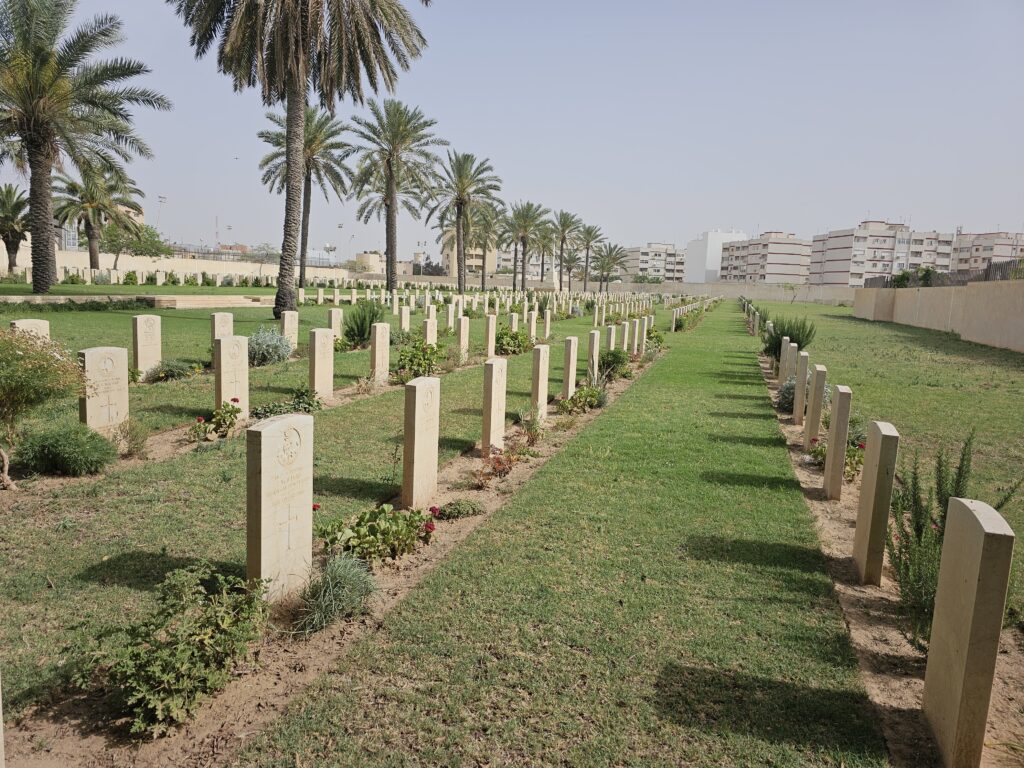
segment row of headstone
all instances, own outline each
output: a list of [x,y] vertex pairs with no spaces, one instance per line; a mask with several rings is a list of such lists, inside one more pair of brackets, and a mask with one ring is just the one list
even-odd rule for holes
[[[1014,533],[1003,517],[988,505],[976,500],[951,498],[948,505],[925,676],[923,710],[946,766],[973,768],[980,765],[1012,560]],[[873,420],[868,426],[852,555],[859,583],[878,586],[881,582],[900,436],[893,424]],[[803,448],[809,450],[818,436],[824,405],[827,369],[822,365],[809,366],[809,356],[784,336],[780,353],[779,383],[795,378],[793,420],[804,425]],[[827,451],[822,491],[828,500],[841,499],[852,399],[850,387],[834,386],[827,446],[843,448]],[[810,370],[809,396],[805,395]]]

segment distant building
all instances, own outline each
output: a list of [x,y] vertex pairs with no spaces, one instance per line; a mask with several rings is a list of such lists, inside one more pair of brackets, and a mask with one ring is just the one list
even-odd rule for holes
[[701,283],[717,281],[720,275],[722,255],[722,248],[725,243],[747,239],[747,235],[743,231],[733,230],[726,231],[720,230],[713,230],[702,233],[700,237],[689,242],[685,251],[684,274],[686,283]]
[[[493,274],[498,268],[498,252],[494,249],[490,250],[482,257],[480,248],[465,248],[467,274],[475,274],[479,276],[483,264],[488,274]],[[449,276],[455,276],[457,272],[457,257],[454,246],[442,249],[442,264]]]
[[674,244],[664,243],[649,243],[645,246],[639,246],[626,249],[626,259],[624,271],[627,277],[631,279],[641,276],[669,281],[680,281],[684,279],[685,256],[683,251],[678,250]]
[[1024,258],[1024,233],[998,232],[975,234],[958,231],[955,238],[950,271],[966,271],[983,270],[991,264]]
[[811,255],[811,240],[798,239],[795,235],[771,230],[751,239],[727,242],[722,247],[720,279],[726,281],[773,284],[807,284],[809,275]]
[[355,261],[365,272],[373,274],[385,274],[386,270],[386,260],[384,254],[378,251],[365,251],[355,255]]

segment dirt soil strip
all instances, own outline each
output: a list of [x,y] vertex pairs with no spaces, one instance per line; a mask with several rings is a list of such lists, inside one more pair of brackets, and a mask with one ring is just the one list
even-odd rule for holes
[[[552,403],[544,439],[532,449],[537,455],[514,464],[511,473],[480,491],[474,477],[482,462],[476,452],[465,454],[444,465],[439,473],[436,503],[442,505],[454,499],[472,499],[483,505],[483,515],[452,521],[439,521],[431,543],[394,563],[375,567],[377,590],[364,617],[336,623],[305,641],[279,633],[269,633],[257,648],[254,662],[238,669],[226,689],[207,700],[189,724],[168,737],[153,741],[140,741],[127,736],[127,720],[112,722],[104,716],[105,702],[97,696],[77,695],[55,707],[31,710],[7,732],[7,763],[10,768],[65,768],[69,766],[155,768],[197,768],[227,763],[237,750],[279,716],[317,677],[334,669],[352,643],[379,628],[385,617],[438,563],[492,515],[552,457],[602,412],[598,410],[574,417],[555,417]],[[610,405],[636,380],[614,381],[608,388]],[[512,426],[505,438],[525,441],[521,428]]]
[[[852,555],[859,501],[860,482],[844,483],[841,501],[826,501],[822,489],[823,471],[807,461],[803,449],[803,427],[794,425],[791,414],[778,413],[780,429],[787,441],[791,464],[815,519],[817,531],[839,602],[843,611],[865,688],[879,715],[892,762],[896,766],[939,765],[936,749],[921,709],[927,656],[911,644],[901,619],[897,587],[886,555],[881,587],[859,585]],[[1024,767],[1024,634],[1014,628],[1005,629],[1001,635],[982,766],[1000,768]],[[774,403],[777,399],[777,384],[769,361],[762,357],[759,363]]]

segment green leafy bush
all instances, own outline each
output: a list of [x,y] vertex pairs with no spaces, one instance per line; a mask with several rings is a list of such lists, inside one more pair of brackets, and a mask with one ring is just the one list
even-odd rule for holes
[[174,271],[170,271],[166,273],[164,283],[166,285],[176,286],[180,285],[180,279]]
[[789,377],[780,387],[778,393],[778,408],[785,413],[792,413],[794,406],[796,385],[796,381],[795,377]]
[[647,350],[657,352],[664,346],[664,336],[662,332],[652,325],[647,330]]
[[701,306],[677,317],[674,326],[674,331],[689,331],[696,327],[701,321],[706,313],[704,308]]
[[305,587],[300,596],[295,625],[296,632],[307,636],[322,630],[336,620],[361,614],[365,610],[366,602],[375,589],[375,583],[365,563],[347,554],[342,554],[328,559],[319,574]]
[[428,344],[422,340],[417,340],[399,349],[393,374],[397,381],[404,384],[417,377],[433,375],[438,370],[443,354],[437,345]]
[[389,504],[364,511],[352,522],[336,521],[323,524],[318,528],[318,534],[323,540],[328,551],[348,553],[368,563],[389,558],[395,559],[414,550],[418,542],[428,543],[435,527],[431,517],[414,510],[408,511],[396,510]]
[[619,349],[610,349],[601,352],[599,358],[599,374],[607,381],[612,381],[625,376],[629,373],[629,355],[625,350]]
[[531,348],[531,342],[528,334],[526,330],[522,330],[512,331],[508,326],[501,326],[496,330],[495,341],[495,354],[502,356],[507,356],[520,354]]
[[[944,450],[940,448],[935,460],[934,488],[925,495],[918,458],[915,457],[908,483],[894,488],[886,547],[895,576],[902,609],[908,623],[913,641],[921,646],[929,639],[949,500],[953,497],[971,498],[969,487],[972,468],[974,435],[972,431],[961,447],[958,464],[952,469]],[[998,510],[1005,506],[1021,487],[1022,480],[1013,485],[993,507]]]
[[85,279],[76,273],[68,273],[61,281],[61,285],[85,285]]
[[344,322],[343,335],[351,348],[359,348],[367,346],[370,341],[373,324],[385,321],[384,309],[382,305],[369,301],[361,300],[346,313]]
[[274,416],[292,413],[315,413],[322,409],[323,403],[308,386],[304,385],[296,388],[290,401],[276,402],[256,407],[251,410],[251,415],[254,420],[264,419]]
[[242,579],[215,573],[209,563],[170,572],[159,588],[158,607],[151,617],[128,630],[122,642],[98,654],[94,677],[105,681],[119,692],[124,710],[133,717],[131,732],[159,735],[186,721],[206,696],[223,688],[229,680],[234,666],[249,653],[249,645],[260,637],[268,614],[262,584],[252,588]]
[[123,277],[122,282],[123,285],[138,285],[138,277],[136,271],[127,271]]
[[157,278],[155,272],[150,272],[146,274],[144,282],[145,285],[157,285]]
[[770,333],[765,329],[763,353],[776,360],[780,359],[782,339],[788,336],[791,343],[796,343],[800,351],[806,350],[812,343],[816,333],[815,323],[806,318],[778,318],[773,321],[773,329]]
[[557,400],[557,409],[560,414],[567,415],[574,415],[584,413],[600,406],[602,390],[597,387],[587,385],[579,387],[570,398]]
[[293,349],[290,341],[279,333],[277,329],[260,326],[254,334],[249,337],[248,346],[249,364],[253,367],[260,367],[284,361],[291,355]]
[[114,444],[81,423],[45,427],[26,435],[19,445],[16,454],[17,464],[23,470],[34,473],[77,477],[90,474],[97,474],[118,457]]
[[440,507],[436,506],[431,507],[429,511],[434,518],[444,520],[453,520],[482,514],[484,510],[481,504],[471,499],[456,499]]
[[144,377],[145,382],[153,383],[191,378],[200,372],[201,368],[196,364],[176,359],[171,359],[162,361],[145,373]]

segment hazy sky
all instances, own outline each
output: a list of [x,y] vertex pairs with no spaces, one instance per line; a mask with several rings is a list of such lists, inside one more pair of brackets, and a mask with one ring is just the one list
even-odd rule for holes
[[[682,244],[707,228],[782,229],[806,236],[871,217],[908,221],[921,229],[1024,229],[1023,0],[699,0],[515,0],[435,0],[431,7],[411,6],[430,46],[400,81],[396,97],[421,107],[456,149],[489,157],[504,182],[505,200],[527,199],[575,212],[625,246],[658,240]],[[79,0],[80,17],[108,11],[122,16],[127,40],[115,52],[140,58],[154,70],[144,81],[174,101],[173,113],[139,112],[137,122],[156,159],[134,163],[133,174],[146,194],[147,219],[175,241],[214,243],[217,219],[221,241],[280,243],[283,200],[260,186],[257,164],[265,149],[256,137],[266,111],[256,92],[235,93],[210,56],[196,62],[181,23],[163,0]],[[341,254],[383,246],[383,224],[356,224],[353,204],[317,199],[312,213],[311,245],[336,244]],[[400,220],[400,258],[407,258],[422,239],[435,254],[434,233],[403,214]],[[355,108],[346,102],[339,109],[345,119]]]

